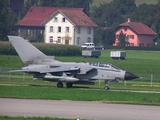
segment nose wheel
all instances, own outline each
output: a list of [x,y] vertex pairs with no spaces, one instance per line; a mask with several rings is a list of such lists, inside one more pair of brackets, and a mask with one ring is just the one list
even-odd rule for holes
[[110,82],[107,80],[105,80],[105,83],[106,85],[104,89],[107,90],[109,90],[110,89],[108,83]]
[[105,86],[105,90],[109,90],[110,89],[109,86]]

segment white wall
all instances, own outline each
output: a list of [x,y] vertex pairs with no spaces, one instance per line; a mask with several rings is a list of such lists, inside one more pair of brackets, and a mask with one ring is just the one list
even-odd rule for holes
[[90,27],[80,27],[80,34],[77,33],[78,26],[77,28],[76,26],[75,31],[75,45],[78,45],[77,42],[77,37],[80,37],[79,45],[85,44],[84,43],[88,42],[88,38],[90,38],[91,41],[89,42],[93,42],[93,28],[91,27],[90,26],[91,30],[91,34],[88,34],[88,28]]
[[[68,34],[70,38],[71,36],[71,40],[70,39],[69,44],[72,44],[73,38],[73,26],[67,19],[66,22],[62,22],[62,19],[63,17],[60,13],[58,14],[51,19],[45,26],[45,43],[51,43],[50,40],[50,36],[53,36],[53,43],[57,43],[56,42],[58,38],[58,37],[62,37],[61,38],[66,36],[66,33],[67,35],[68,37]],[[50,26],[53,26],[53,32],[50,32]],[[67,33],[66,32],[66,27],[69,27],[69,33]],[[58,21],[56,22],[54,22],[54,19],[56,16]],[[58,32],[58,27],[61,27],[61,32]],[[64,44],[64,39],[63,41],[62,39],[60,44]]]

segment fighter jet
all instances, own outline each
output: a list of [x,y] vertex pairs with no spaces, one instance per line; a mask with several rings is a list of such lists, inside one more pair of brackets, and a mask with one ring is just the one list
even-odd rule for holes
[[126,80],[130,80],[138,78],[138,76],[126,71],[119,68],[109,63],[105,62],[79,62],[81,63],[73,62],[63,62],[55,60],[55,57],[47,56],[26,40],[21,37],[17,36],[8,36],[9,40],[10,41],[25,65],[24,67],[23,67],[19,70],[14,70],[9,72],[25,72],[31,74],[33,74],[34,79],[41,79],[47,81],[53,82],[57,82],[57,86],[58,88],[62,88],[64,82],[68,88],[72,88],[73,84],[83,84],[94,85],[94,80],[105,80],[106,86],[105,84],[105,89],[109,90],[108,82],[111,81]]

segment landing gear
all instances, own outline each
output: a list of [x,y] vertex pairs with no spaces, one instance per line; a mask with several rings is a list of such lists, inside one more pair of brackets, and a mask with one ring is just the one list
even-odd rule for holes
[[62,82],[58,82],[57,85],[58,88],[62,88],[63,87],[63,83]]
[[109,86],[105,86],[105,89],[108,90],[110,89]]
[[[62,82],[58,82],[57,84],[57,88],[62,88],[63,87],[63,83]],[[74,85],[72,83],[68,82],[66,84],[67,88],[70,88]]]
[[109,90],[110,89],[108,83],[110,81],[106,80],[105,79],[105,83],[106,85],[104,89]]
[[72,83],[68,82],[66,84],[67,88],[70,88],[74,85]]

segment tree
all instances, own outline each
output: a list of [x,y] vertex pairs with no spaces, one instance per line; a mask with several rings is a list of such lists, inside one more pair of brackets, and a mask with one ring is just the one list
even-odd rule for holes
[[113,44],[115,40],[115,34],[113,29],[108,29],[100,27],[99,27],[95,29],[94,32],[94,42],[96,45],[103,44],[105,46],[109,46],[113,45]]
[[[90,6],[93,2],[93,0],[56,0],[56,7],[64,7],[79,8],[84,8],[84,12],[88,15],[89,15],[90,7]],[[44,0],[42,1],[47,1],[45,0]]]
[[111,5],[113,4],[102,3],[104,4],[100,4],[97,8],[97,6],[93,6],[92,10],[93,12],[91,14],[91,18],[101,27],[106,27],[114,29],[115,27],[124,21],[123,17],[121,16],[120,12],[118,12],[114,6]]
[[43,34],[39,34],[36,39],[37,42],[44,42],[44,35]]
[[36,6],[51,7],[69,7],[74,8],[72,7],[77,8],[84,8],[84,12],[88,15],[89,15],[90,7],[91,3],[92,5],[93,0],[26,0],[25,3],[25,7],[24,14],[26,14],[30,7],[36,5]]
[[26,13],[27,13],[31,6],[35,6],[36,5],[37,7],[38,3],[38,0],[25,0],[24,7],[23,15],[24,17]]
[[150,27],[151,27],[154,19],[153,17],[154,13],[155,15],[156,9],[155,5],[149,4],[151,5],[144,4],[140,4],[142,5],[139,5],[136,11],[131,14],[131,19],[134,21],[141,22],[145,24]]
[[136,11],[131,14],[131,17],[132,21],[142,22],[142,23],[146,25],[157,33],[157,35],[154,39],[154,43],[155,42],[159,41],[160,37],[160,12],[159,13],[160,9],[160,3],[159,1],[156,5],[148,4],[150,5],[144,4],[139,5]]
[[114,5],[116,9],[123,15],[125,15],[131,13],[136,10],[136,7],[135,0],[114,0],[112,1],[113,7]]
[[121,31],[118,39],[119,41],[119,47],[124,48],[126,45],[126,35],[122,33],[124,32]]
[[115,43],[115,33],[114,29],[107,29],[106,32],[106,38],[104,42],[103,40],[104,46],[105,44],[106,43],[111,46]]
[[13,13],[8,7],[8,1],[0,0],[0,40],[6,40],[4,41],[8,40],[7,35],[14,35],[12,34],[16,35],[14,24],[17,22],[17,18],[16,14]]

